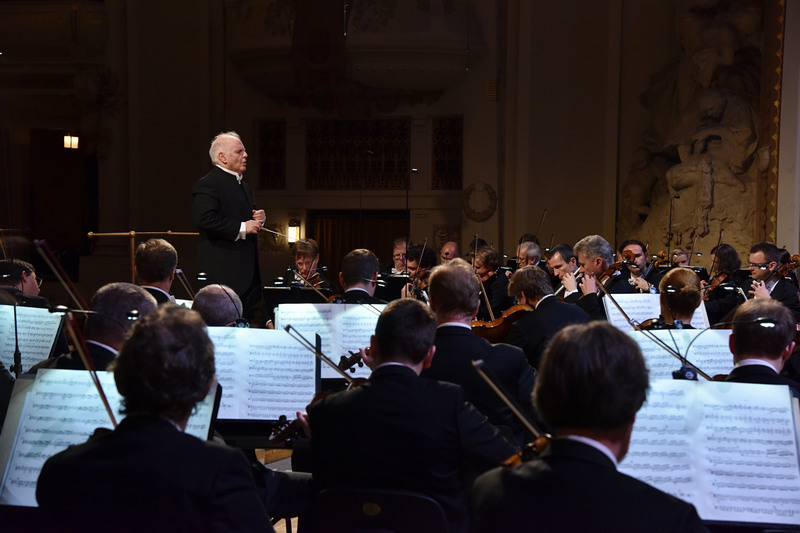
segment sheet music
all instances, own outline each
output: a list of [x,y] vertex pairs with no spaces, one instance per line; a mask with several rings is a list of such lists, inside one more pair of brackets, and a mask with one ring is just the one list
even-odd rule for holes
[[[660,303],[660,296],[656,294],[645,293],[641,294],[612,294],[613,298],[633,322],[641,323],[649,319],[658,318],[661,312]],[[617,308],[608,298],[604,296],[602,300],[610,323],[621,330],[627,332],[634,329]],[[697,329],[704,329],[709,327],[708,317],[704,305],[699,305],[692,318],[691,326]]]
[[[291,325],[303,334],[310,342],[314,342],[314,334],[320,334],[322,341],[322,351],[337,365],[341,356],[349,356],[349,352],[368,347],[370,338],[374,331],[379,314],[384,310],[385,304],[372,305],[365,304],[280,304],[276,316],[276,329],[281,329],[287,325]],[[340,374],[323,363],[322,367],[322,378],[341,378]],[[354,377],[368,377],[371,372],[367,366],[356,367],[356,373],[349,373]]]
[[[11,505],[36,506],[35,491],[37,479],[44,463],[48,458],[72,445],[84,443],[99,426],[110,430],[113,426],[88,372],[77,370],[44,369],[39,371],[32,389],[25,398],[21,417],[17,428],[11,428],[7,423],[3,428],[3,433],[16,429],[14,443],[0,489],[0,503]],[[204,440],[208,437],[213,407],[213,392],[198,406],[189,419],[186,432]],[[112,372],[97,372],[98,377],[118,422],[123,418],[119,413],[122,397],[118,394]]]
[[[26,371],[38,362],[48,358],[61,324],[62,315],[55,313],[50,313],[48,309],[29,307],[17,306],[17,329],[23,370]],[[15,347],[14,324],[14,306],[6,305],[0,305],[0,359],[7,369],[14,363],[13,356]]]
[[217,418],[257,420],[277,420],[282,414],[292,418],[295,412],[304,410],[315,394],[315,356],[283,330],[278,330],[220,327],[208,327],[208,333],[215,346],[217,377],[223,388],[223,394]]
[[[632,331],[628,333],[638,344],[641,349],[650,373],[650,379],[672,379],[672,371],[679,369],[681,362],[647,336],[653,335],[678,352],[699,369],[711,377],[720,374],[728,374],[733,368],[733,356],[730,351],[728,341],[732,330],[716,329],[695,330],[687,329],[685,330],[654,330],[647,332],[638,332]],[[697,379],[706,380],[701,375]]]
[[647,402],[637,416],[628,453],[620,465],[621,471],[695,505],[702,520],[796,525],[800,522],[800,467],[797,432],[790,393],[786,386],[673,380],[652,380]]

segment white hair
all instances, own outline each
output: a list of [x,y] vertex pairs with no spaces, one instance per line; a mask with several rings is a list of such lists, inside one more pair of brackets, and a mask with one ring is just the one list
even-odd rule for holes
[[239,134],[234,131],[229,131],[227,132],[222,132],[215,136],[211,143],[209,153],[212,164],[218,164],[218,155],[226,143],[228,139],[235,138],[233,139],[241,140]]

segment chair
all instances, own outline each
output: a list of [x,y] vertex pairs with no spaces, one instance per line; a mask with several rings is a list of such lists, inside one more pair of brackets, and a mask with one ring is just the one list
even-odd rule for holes
[[328,533],[442,533],[450,530],[443,508],[435,500],[421,493],[397,490],[363,489],[348,489],[325,489],[317,495],[312,510],[315,531],[324,531]]

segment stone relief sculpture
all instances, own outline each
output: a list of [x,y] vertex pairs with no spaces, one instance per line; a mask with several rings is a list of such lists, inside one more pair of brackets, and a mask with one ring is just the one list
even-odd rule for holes
[[677,33],[682,50],[681,59],[651,77],[650,85],[642,96],[642,103],[651,111],[652,123],[635,154],[621,197],[617,233],[618,240],[635,237],[659,249],[668,243],[670,200],[673,204],[673,246],[681,246],[706,253],[716,244],[719,227],[725,227],[725,240],[741,252],[749,248],[754,230],[756,180],[769,163],[768,151],[759,151],[758,135],[761,69],[762,3],[756,0],[729,2],[717,0],[676,0]]

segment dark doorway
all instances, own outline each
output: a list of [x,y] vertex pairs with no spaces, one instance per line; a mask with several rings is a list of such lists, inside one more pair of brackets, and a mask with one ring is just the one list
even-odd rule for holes
[[342,258],[350,251],[357,248],[366,248],[374,252],[379,258],[382,266],[391,261],[392,243],[395,238],[408,236],[409,228],[409,212],[405,210],[317,210],[308,212],[307,229],[307,236],[319,241],[321,266],[328,266],[328,272],[326,277],[337,284]]

